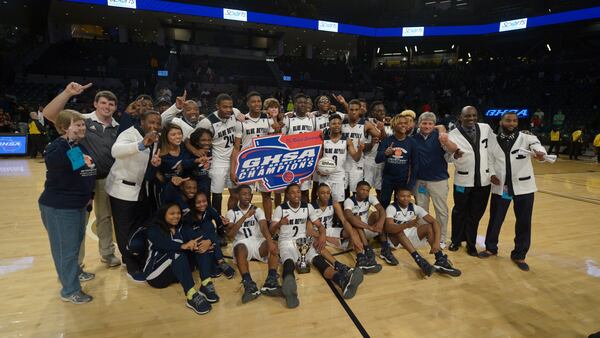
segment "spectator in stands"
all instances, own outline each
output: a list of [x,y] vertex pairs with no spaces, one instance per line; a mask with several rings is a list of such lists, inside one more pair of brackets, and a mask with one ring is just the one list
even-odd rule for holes
[[600,164],[600,131],[595,137],[593,141],[593,146],[594,146],[597,157],[597,163]]
[[[55,125],[61,136],[49,145],[45,155],[45,160],[47,169],[44,190],[39,199],[39,205],[42,221],[48,233],[52,256],[62,287],[60,294],[62,300],[76,304],[82,304],[92,301],[92,297],[81,291],[80,281],[90,280],[94,278],[94,274],[83,272],[78,263],[79,251],[85,232],[87,210],[91,207],[96,177],[96,169],[94,161],[85,147],[80,142],[85,136],[86,129],[83,116],[74,110],[62,110],[55,119]],[[66,90],[76,94],[81,93],[86,87],[71,83]]]
[[157,101],[155,105],[158,111],[158,112],[162,114],[165,111],[172,105],[170,99],[169,99],[165,97],[160,97]]
[[0,108],[0,133],[8,133],[12,132],[11,121],[11,117],[9,113],[5,112],[3,108]]
[[158,69],[159,64],[158,61],[155,56],[152,56],[149,63],[150,63],[150,66],[153,72]]
[[553,149],[554,150],[557,157],[559,156],[561,141],[561,135],[560,128],[554,126],[551,132],[550,133],[550,146],[547,153],[551,154]]
[[46,144],[45,139],[45,127],[41,124],[37,118],[37,112],[30,112],[30,119],[28,125],[29,139],[28,144],[29,150],[29,154],[32,159],[37,157],[38,152],[43,156],[44,149]]
[[558,110],[558,111],[553,117],[553,126],[557,127],[560,129],[562,129],[566,117],[565,116],[562,112],[562,110]]
[[579,126],[572,134],[571,137],[571,146],[569,155],[569,159],[571,160],[573,159],[578,160],[578,156],[581,155],[581,151],[583,143],[584,130],[583,126]]
[[543,121],[544,117],[544,112],[540,109],[542,108],[537,108],[533,115],[533,117],[538,117],[540,121],[544,122]]

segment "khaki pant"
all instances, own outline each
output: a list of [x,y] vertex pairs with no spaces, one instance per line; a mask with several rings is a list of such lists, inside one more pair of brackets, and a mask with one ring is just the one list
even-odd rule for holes
[[[99,179],[96,181],[93,211],[96,218],[96,233],[98,238],[99,250],[100,255],[103,256],[114,254],[115,250],[115,246],[113,240],[113,229],[112,214],[110,206],[110,202],[108,194],[106,193],[105,186],[106,179]],[[82,265],[85,254],[85,237],[83,238],[83,239],[79,256],[79,264]],[[88,214],[88,221],[89,219],[89,212]]]
[[436,220],[439,222],[441,230],[441,241],[445,242],[447,237],[448,213],[448,209],[447,200],[449,191],[448,180],[434,181],[427,181],[417,180],[413,193],[415,197],[416,204],[429,212],[430,197],[434,206]]

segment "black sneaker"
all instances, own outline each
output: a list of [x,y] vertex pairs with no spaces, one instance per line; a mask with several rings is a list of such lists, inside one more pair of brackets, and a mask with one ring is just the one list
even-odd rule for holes
[[356,293],[358,286],[362,283],[363,279],[363,274],[362,269],[359,268],[355,269],[351,269],[346,273],[341,286],[343,293],[343,299],[349,299],[353,298]]
[[299,306],[299,300],[297,294],[297,286],[296,281],[294,275],[289,274],[283,278],[282,287],[282,294],[286,300],[286,304],[288,308],[295,308]]
[[339,263],[337,270],[336,268],[335,270],[345,275],[348,274],[351,269],[351,268],[344,264]]
[[274,297],[279,297],[283,295],[282,292],[281,287],[278,280],[280,276],[277,275],[273,276],[267,276],[267,278],[260,291],[263,294]]
[[261,293],[258,289],[256,284],[254,281],[250,280],[248,281],[242,280],[242,283],[244,288],[244,292],[242,296],[242,303],[244,304],[249,302],[257,298]]
[[223,273],[220,266],[216,265],[214,265],[212,270],[211,277],[212,279],[220,277]]
[[380,258],[384,260],[387,264],[394,266],[398,265],[399,263],[398,261],[393,254],[390,246],[383,245],[381,248],[380,254]]
[[202,285],[200,288],[200,292],[202,292],[205,296],[207,301],[211,303],[215,303],[219,301],[219,297],[216,292],[215,288],[214,283],[211,282],[206,285]]
[[430,277],[434,271],[434,267],[428,262],[423,258],[420,258],[417,262],[417,264],[420,268],[425,278],[426,277]]
[[443,255],[438,259],[435,260],[434,267],[437,272],[447,274],[454,277],[457,277],[461,275],[461,271],[453,267],[452,263],[451,262],[447,257],[447,255]]
[[211,308],[212,308],[210,304],[202,293],[198,292],[197,293],[196,292],[191,300],[187,300],[186,305],[188,307],[198,314],[202,315],[207,313],[210,312]]
[[70,302],[74,304],[83,304],[91,302],[93,299],[93,297],[81,291],[77,291],[70,295],[65,297],[61,296],[61,300],[66,302]]
[[363,272],[368,273],[376,273],[382,270],[382,266],[376,262],[372,262],[369,258],[366,253],[358,253],[357,255],[356,264],[355,268],[360,268]]
[[235,273],[235,271],[231,266],[224,262],[222,262],[219,266],[220,269],[227,279],[230,279],[234,277]]
[[370,265],[374,267],[368,272],[376,273],[382,270],[382,268],[381,264],[377,263],[375,251],[371,248],[369,248],[365,251],[366,253],[367,259]]

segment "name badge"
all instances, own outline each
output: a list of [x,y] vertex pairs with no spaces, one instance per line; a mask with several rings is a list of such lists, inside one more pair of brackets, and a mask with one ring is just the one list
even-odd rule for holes
[[466,187],[462,186],[455,185],[455,191],[460,193],[464,193],[465,192],[465,188]]
[[503,199],[508,200],[512,200],[512,196],[509,194],[508,190],[508,186],[505,185],[503,188],[502,197]]
[[74,171],[79,169],[86,165],[85,164],[84,156],[79,146],[75,146],[69,150],[66,153],[71,163],[73,170]]

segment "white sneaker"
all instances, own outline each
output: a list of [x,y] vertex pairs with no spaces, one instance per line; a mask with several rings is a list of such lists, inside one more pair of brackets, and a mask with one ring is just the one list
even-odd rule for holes
[[446,243],[442,241],[441,243],[440,241],[440,247],[442,250],[446,249]]

